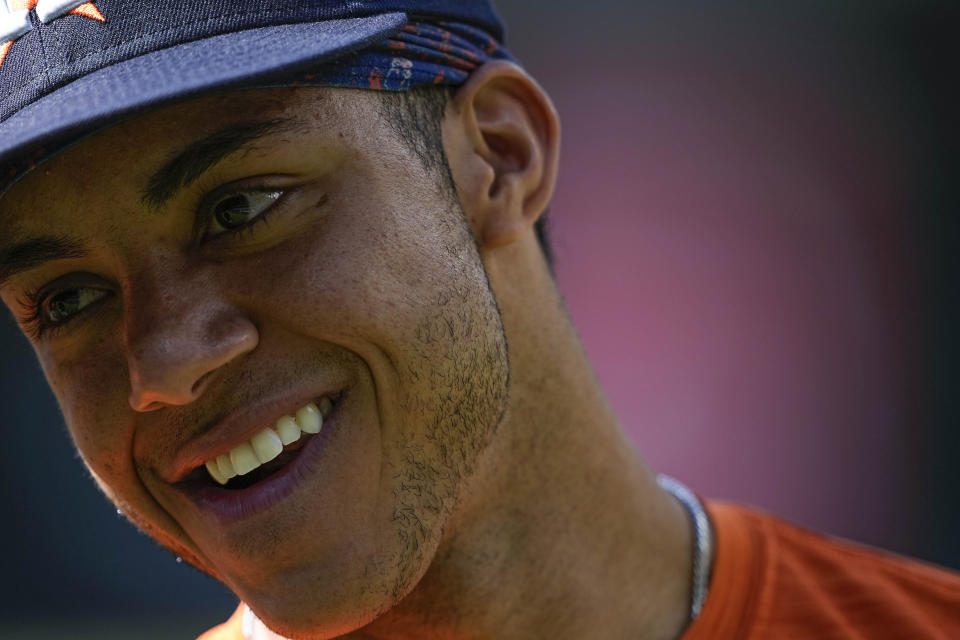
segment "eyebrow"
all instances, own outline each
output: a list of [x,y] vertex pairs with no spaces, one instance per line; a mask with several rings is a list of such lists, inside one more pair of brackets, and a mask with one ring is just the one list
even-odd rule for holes
[[78,241],[54,236],[41,236],[0,250],[0,287],[14,275],[53,260],[76,259],[85,257],[88,253]]
[[[245,148],[255,141],[270,134],[292,130],[299,121],[290,118],[234,124],[189,144],[152,175],[141,197],[144,204],[154,209],[158,209],[179,191],[188,186],[217,164],[232,154]],[[88,256],[88,252],[79,241],[64,237],[50,236],[40,236],[6,247],[0,247],[0,287],[13,276],[51,261],[82,258]]]
[[265,121],[241,123],[232,125],[191,143],[177,153],[150,177],[140,199],[144,204],[155,210],[159,209],[178,192],[187,187],[209,170],[227,157],[267,135],[290,130],[295,120],[288,118]]

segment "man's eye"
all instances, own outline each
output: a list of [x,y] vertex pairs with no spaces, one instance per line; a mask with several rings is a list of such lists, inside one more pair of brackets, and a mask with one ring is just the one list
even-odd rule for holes
[[63,324],[88,306],[104,298],[108,293],[103,290],[84,287],[61,292],[51,296],[44,302],[42,310],[43,321],[52,326]]
[[260,218],[274,204],[283,196],[283,191],[245,191],[237,193],[232,193],[215,202],[212,208],[212,218],[208,234],[212,236],[222,232],[236,231],[247,227]]

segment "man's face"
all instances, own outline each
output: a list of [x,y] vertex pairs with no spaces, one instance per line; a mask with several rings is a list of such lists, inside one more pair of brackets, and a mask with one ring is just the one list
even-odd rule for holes
[[[272,90],[226,94],[160,110],[87,139],[33,172],[0,201],[0,251],[17,271],[3,283],[0,294],[29,334],[78,448],[103,489],[136,523],[166,546],[221,579],[278,629],[344,633],[393,605],[420,578],[441,543],[441,529],[505,408],[508,372],[503,328],[473,239],[458,207],[379,115],[375,93],[330,89]],[[303,435],[272,462],[221,488],[203,464],[248,442],[278,419],[330,399],[329,415],[318,435]]]

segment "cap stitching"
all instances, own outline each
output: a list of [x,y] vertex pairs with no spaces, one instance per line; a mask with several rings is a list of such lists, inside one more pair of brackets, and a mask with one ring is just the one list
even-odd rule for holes
[[[39,42],[39,46],[44,55],[45,59],[47,56],[47,51],[46,40],[42,31],[35,27],[33,31],[34,31]],[[38,73],[30,83],[39,82],[44,79],[49,81],[49,69],[45,68]],[[39,22],[39,17],[33,9],[30,14],[36,17]],[[30,21],[33,21],[32,16]]]

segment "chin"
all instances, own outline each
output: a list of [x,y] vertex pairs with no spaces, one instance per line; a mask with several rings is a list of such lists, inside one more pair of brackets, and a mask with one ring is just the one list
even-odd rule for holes
[[274,597],[246,603],[268,629],[293,640],[327,640],[345,635],[362,628],[375,620],[391,608],[393,603],[382,593],[368,593],[362,600],[352,596],[344,599],[325,600],[321,597],[303,598],[303,594],[291,593],[281,599]]
[[350,633],[369,625],[395,607],[417,585],[429,566],[422,554],[413,559],[396,550],[393,558],[369,559],[352,567],[331,568],[330,564],[274,577],[267,582],[261,582],[242,598],[261,621],[271,630],[293,640],[326,640]]

